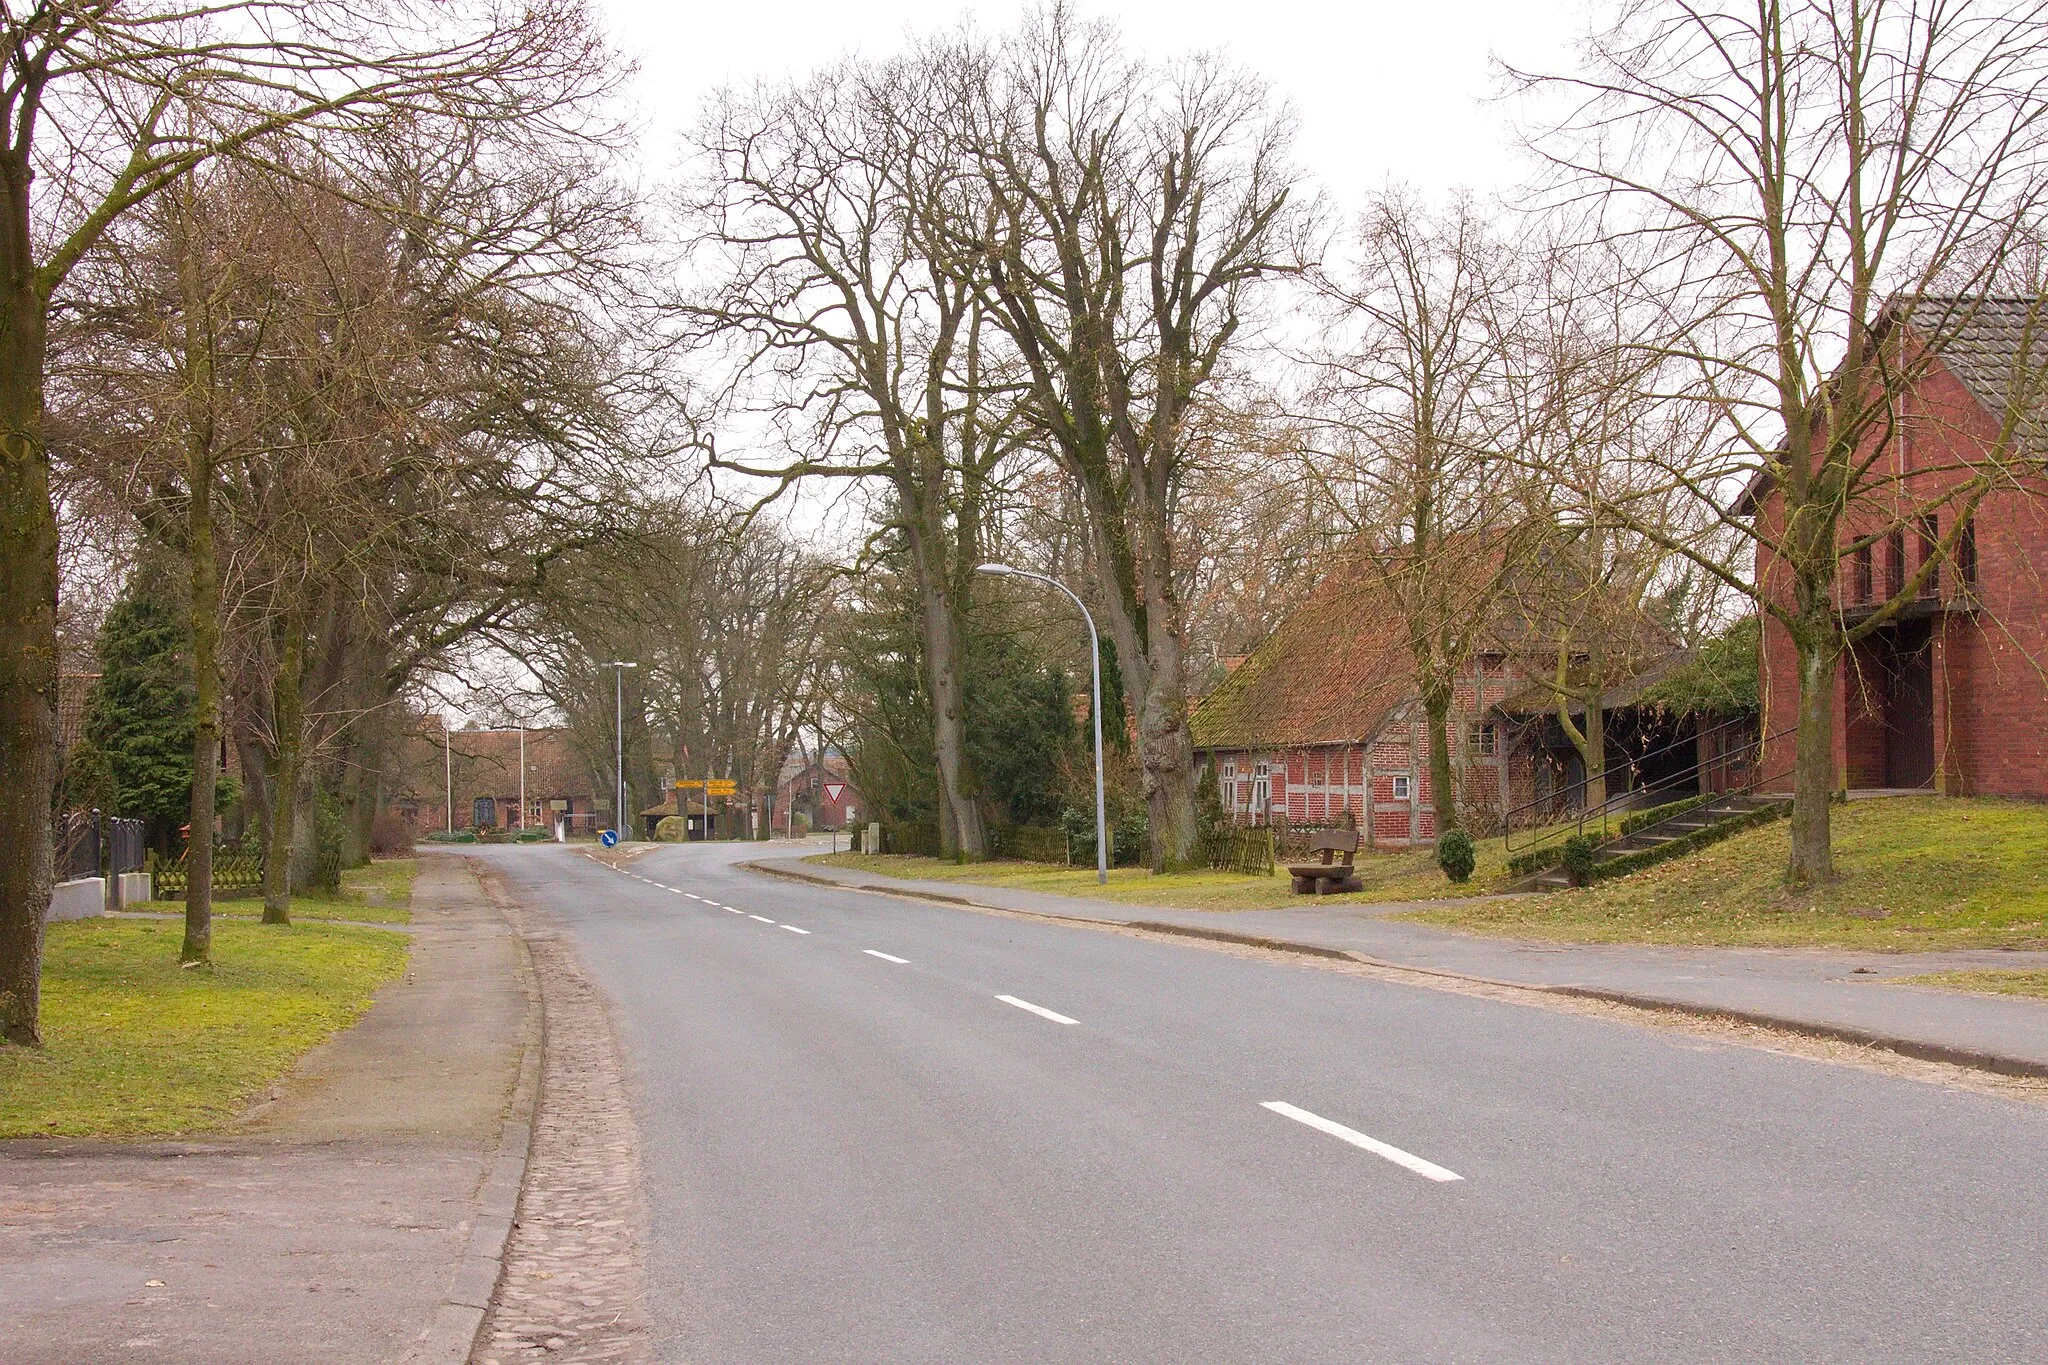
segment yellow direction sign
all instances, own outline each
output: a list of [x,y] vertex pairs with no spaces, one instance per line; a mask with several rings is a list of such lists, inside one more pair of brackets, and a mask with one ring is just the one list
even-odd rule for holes
[[678,780],[673,785],[677,790],[696,791],[706,791],[707,796],[728,797],[736,795],[737,785],[735,779],[700,779],[696,780]]

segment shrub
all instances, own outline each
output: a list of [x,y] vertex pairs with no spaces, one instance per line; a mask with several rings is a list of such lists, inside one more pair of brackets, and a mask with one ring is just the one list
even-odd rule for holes
[[655,830],[655,841],[660,842],[688,842],[688,823],[684,815],[664,816],[657,824]]
[[1585,886],[1592,880],[1595,864],[1594,856],[1595,842],[1592,837],[1582,834],[1575,834],[1566,839],[1563,844],[1559,863],[1573,886]]
[[1475,849],[1470,835],[1459,829],[1452,829],[1441,835],[1436,844],[1436,863],[1452,883],[1464,883],[1471,877],[1476,861]]
[[414,834],[410,824],[398,811],[382,810],[373,818],[371,833],[371,852],[375,857],[400,857],[413,855],[414,850]]

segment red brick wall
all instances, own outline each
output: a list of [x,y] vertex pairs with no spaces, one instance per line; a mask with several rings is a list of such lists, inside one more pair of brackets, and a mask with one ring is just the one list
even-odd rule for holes
[[[1957,602],[1936,627],[1934,721],[1938,788],[1950,793],[2048,798],[2048,523],[2048,483],[2030,476],[1985,498],[1975,517],[1978,564],[1974,609]],[[1845,538],[1901,514],[1894,508],[1931,500],[1963,478],[1997,437],[1995,422],[1947,371],[1937,366],[1901,405],[1902,440],[1880,457],[1905,480],[1897,504],[1845,519]],[[1870,675],[1868,655],[1858,655],[1837,672],[1834,703],[1836,783],[1856,787],[1882,784],[1884,774],[1883,739],[1859,680]],[[1797,721],[1798,682],[1791,643],[1783,629],[1766,617],[1762,669],[1766,734],[1791,729]],[[1757,578],[1777,600],[1790,601],[1782,571],[1760,544]],[[1789,771],[1793,745],[1787,737],[1766,745],[1765,773]],[[1758,526],[1768,540],[1782,519],[1778,499],[1772,496],[1758,509]],[[1852,559],[1844,558],[1837,599],[1853,606],[1858,596]],[[1886,546],[1880,541],[1873,556],[1876,593],[1881,597],[1889,591]],[[1907,573],[1919,567],[1916,537],[1905,535]],[[1952,566],[1943,564],[1940,593],[1952,598],[1956,591]],[[1948,509],[1941,510],[1940,533],[1950,530]]]

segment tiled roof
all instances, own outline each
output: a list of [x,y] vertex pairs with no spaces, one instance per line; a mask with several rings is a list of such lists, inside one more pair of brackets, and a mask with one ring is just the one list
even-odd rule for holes
[[[1930,294],[1895,299],[1888,304],[1879,331],[1901,320],[1932,341],[1945,364],[1994,421],[2002,423],[2010,406],[2018,415],[2015,444],[2034,453],[2048,448],[2048,298],[2013,295],[1963,296]],[[1736,515],[1750,515],[1774,485],[1768,466],[1756,469],[1733,508]]]
[[1410,662],[1397,614],[1359,574],[1338,568],[1324,578],[1301,609],[1291,615],[1195,709],[1190,721],[1194,745],[1200,749],[1244,749],[1365,742],[1373,736],[1400,705],[1414,697]]
[[1908,322],[1939,337],[1938,350],[1947,366],[1994,420],[2002,421],[2010,409],[2016,412],[2021,440],[2038,447],[2048,429],[2048,300],[2022,296],[1988,296],[1975,298],[1925,295],[1902,308]]

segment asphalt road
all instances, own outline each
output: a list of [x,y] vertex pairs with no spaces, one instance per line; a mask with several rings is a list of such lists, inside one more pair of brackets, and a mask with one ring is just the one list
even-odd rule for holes
[[633,1076],[650,1215],[649,1282],[665,1361],[1129,1361],[2048,1360],[2048,1108],[1637,1027],[1137,938],[770,880],[731,866],[748,848],[670,846],[614,872],[564,848],[480,850],[568,931],[611,1001]]

